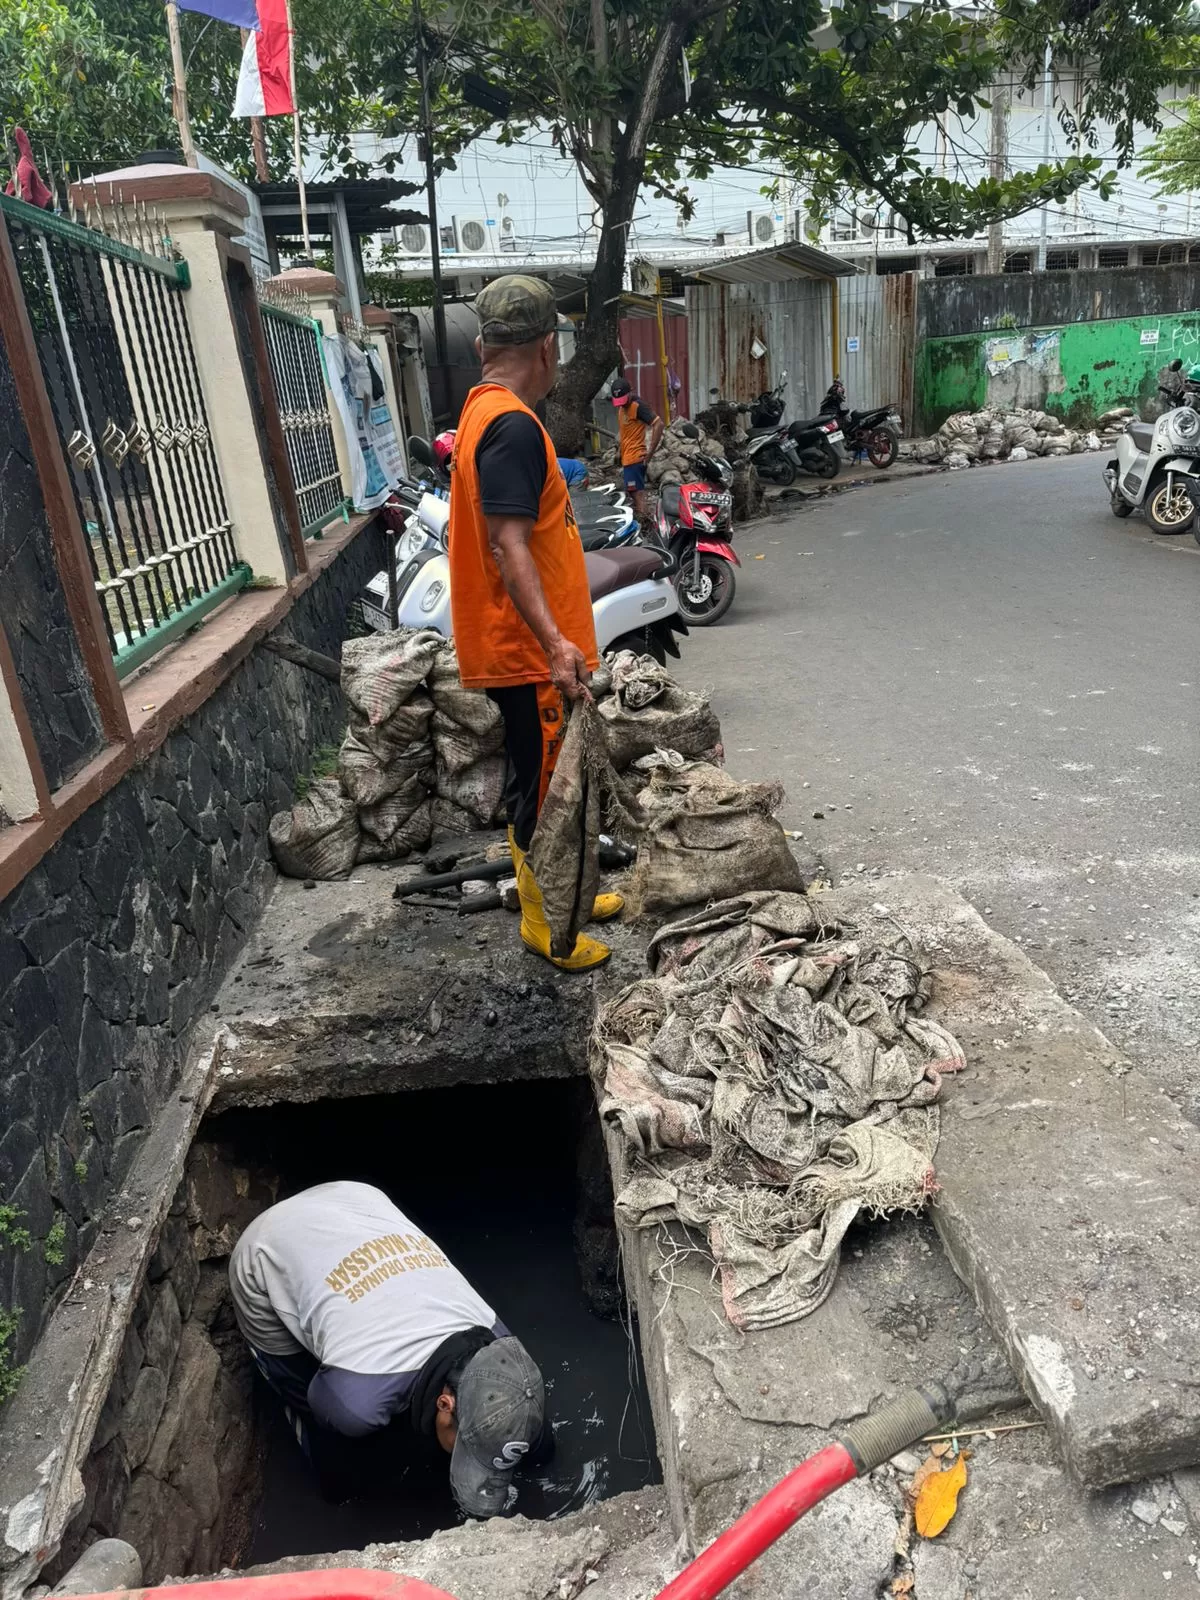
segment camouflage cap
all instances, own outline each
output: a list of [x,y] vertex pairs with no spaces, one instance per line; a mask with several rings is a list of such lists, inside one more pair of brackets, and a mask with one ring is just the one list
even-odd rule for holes
[[485,345],[518,345],[533,341],[569,324],[558,316],[554,292],[545,281],[526,275],[507,275],[491,282],[475,296],[474,307],[480,323],[480,336]]

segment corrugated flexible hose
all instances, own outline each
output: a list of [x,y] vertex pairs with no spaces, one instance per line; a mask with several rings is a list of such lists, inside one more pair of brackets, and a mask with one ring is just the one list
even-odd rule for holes
[[839,1439],[799,1465],[752,1506],[661,1592],[656,1600],[713,1600],[808,1510],[846,1483],[875,1469],[924,1436],[948,1422],[956,1412],[951,1384],[933,1382],[908,1390],[882,1408],[851,1423]]

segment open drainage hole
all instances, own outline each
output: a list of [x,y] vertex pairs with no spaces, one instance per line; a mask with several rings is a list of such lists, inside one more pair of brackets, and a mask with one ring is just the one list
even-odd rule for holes
[[[556,1450],[548,1466],[519,1474],[518,1514],[553,1519],[606,1497],[658,1481],[660,1474],[638,1343],[621,1291],[609,1176],[593,1098],[586,1082],[574,1079],[435,1090],[228,1112],[205,1123],[191,1159],[207,1169],[202,1187],[210,1189],[221,1166],[238,1173],[242,1195],[283,1197],[316,1184],[348,1178],[380,1187],[435,1242],[525,1345],[543,1373]],[[461,1521],[449,1492],[446,1458],[415,1466],[408,1449],[407,1417],[392,1425],[406,1437],[347,1441],[340,1455],[336,1503],[323,1494],[273,1394],[258,1395],[266,1431],[261,1500],[241,1557],[248,1563],[420,1538]],[[236,1222],[216,1239],[231,1244]]]

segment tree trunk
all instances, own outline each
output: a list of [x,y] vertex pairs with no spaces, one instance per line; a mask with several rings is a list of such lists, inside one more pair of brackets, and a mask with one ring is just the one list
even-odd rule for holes
[[661,29],[643,81],[640,103],[616,144],[613,155],[611,188],[602,212],[600,240],[588,290],[587,313],[577,341],[576,354],[563,373],[554,395],[547,402],[548,429],[560,455],[575,455],[581,450],[589,423],[591,400],[620,357],[617,334],[629,232],[644,173],[647,146],[669,74],[673,71],[690,23],[687,13],[675,12]]
[[619,361],[618,325],[626,259],[628,230],[638,199],[645,159],[630,160],[620,148],[614,163],[612,191],[602,213],[600,242],[587,290],[587,312],[577,331],[575,355],[563,370],[557,386],[547,402],[547,426],[559,455],[572,456],[581,452],[591,420],[591,401],[606,378]]

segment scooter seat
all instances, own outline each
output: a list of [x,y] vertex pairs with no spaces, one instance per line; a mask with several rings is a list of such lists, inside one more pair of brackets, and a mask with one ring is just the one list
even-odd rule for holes
[[1154,424],[1135,420],[1128,425],[1127,431],[1136,449],[1142,452],[1147,452],[1151,450],[1155,428]]
[[681,511],[681,490],[680,485],[672,483],[664,483],[660,485],[659,498],[660,508],[668,518],[673,519],[679,516]]
[[623,549],[585,554],[591,596],[593,603],[623,588],[661,575],[665,567],[663,552],[643,547],[631,547]]

